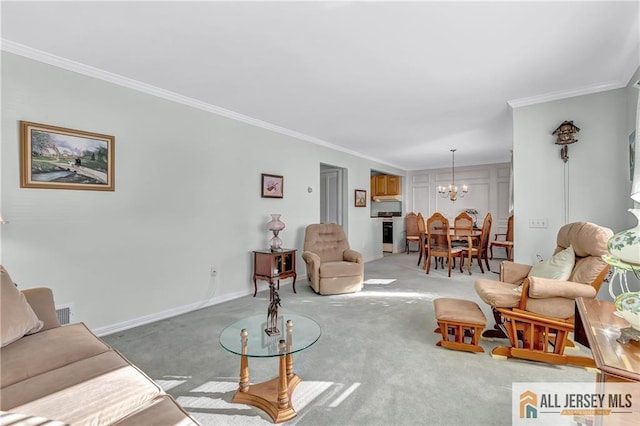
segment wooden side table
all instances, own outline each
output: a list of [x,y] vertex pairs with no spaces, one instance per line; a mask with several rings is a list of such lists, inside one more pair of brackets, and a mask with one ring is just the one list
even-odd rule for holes
[[575,340],[591,349],[597,368],[602,372],[598,374],[598,381],[604,382],[609,381],[640,381],[640,342],[631,342],[623,344],[616,341],[620,334],[620,329],[630,326],[625,320],[615,315],[615,307],[613,302],[603,301],[592,299],[576,298],[575,330]]
[[296,249],[283,249],[273,252],[269,250],[253,251],[254,255],[254,273],[253,277],[254,287],[254,298],[257,293],[257,280],[268,281],[271,287],[276,283],[279,290],[279,279],[293,278],[292,286],[294,293],[297,293],[295,288],[296,276]]

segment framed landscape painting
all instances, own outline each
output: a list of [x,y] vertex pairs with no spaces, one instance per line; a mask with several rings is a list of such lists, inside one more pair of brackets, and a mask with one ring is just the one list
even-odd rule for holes
[[283,198],[283,176],[274,175],[268,174],[262,174],[262,186],[261,184],[263,198]]
[[112,136],[30,122],[21,121],[21,187],[30,188],[114,191],[114,148],[115,138]]
[[366,190],[360,190],[356,189],[355,192],[355,207],[366,207],[366,201],[367,199],[366,194]]

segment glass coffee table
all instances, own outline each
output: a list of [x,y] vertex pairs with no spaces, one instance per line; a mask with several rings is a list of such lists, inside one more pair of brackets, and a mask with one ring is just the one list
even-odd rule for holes
[[[295,388],[301,381],[293,369],[293,354],[305,350],[314,344],[319,338],[321,333],[320,326],[312,319],[301,315],[282,313],[278,318],[278,334],[268,335],[265,331],[267,324],[266,315],[255,315],[238,321],[226,327],[220,335],[219,340],[222,347],[232,353],[241,356],[239,387],[231,402],[250,405],[265,411],[275,423],[287,421],[295,417],[296,413],[292,406],[291,396]],[[259,358],[279,357],[279,376],[266,382],[250,385],[248,357]]]

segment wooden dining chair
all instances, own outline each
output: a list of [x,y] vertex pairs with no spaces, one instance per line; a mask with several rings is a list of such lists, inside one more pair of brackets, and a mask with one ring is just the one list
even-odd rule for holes
[[[456,234],[473,230],[473,226],[474,222],[473,218],[466,212],[462,212],[454,218],[454,231],[456,231]],[[468,241],[465,239],[458,239],[454,237],[452,241],[453,246],[456,247],[468,246]]]
[[418,222],[416,213],[410,211],[405,217],[405,252],[408,254],[410,250],[410,243],[419,243],[420,238],[418,228]]
[[432,256],[436,258],[436,270],[439,258],[446,259],[448,266],[448,276],[451,277],[451,270],[454,263],[454,259],[461,256],[461,249],[456,247],[452,247],[450,232],[450,225],[448,219],[436,211],[427,221],[426,227],[427,231],[425,262],[426,260],[426,273],[428,274],[430,270]]
[[[491,213],[487,213],[483,221],[482,230],[478,243],[473,245],[471,249],[467,247],[462,247],[461,253],[460,272],[463,272],[463,266],[465,258],[466,257],[476,258],[482,273],[484,273],[482,262],[482,258],[484,260],[488,271],[491,271],[490,268],[488,256],[488,250],[490,235],[492,224],[492,218]],[[470,268],[468,273],[471,274]]]
[[419,256],[417,264],[419,266],[424,255],[425,249],[426,226],[424,217],[420,211],[417,215],[417,223],[420,241],[419,239]]
[[513,237],[513,226],[514,216],[512,215],[508,217],[507,225],[507,229],[506,233],[498,233],[494,234],[494,239],[491,243],[489,248],[490,252],[490,259],[493,259],[493,247],[501,247],[506,249],[507,260],[512,261],[513,259],[513,246],[514,242]]

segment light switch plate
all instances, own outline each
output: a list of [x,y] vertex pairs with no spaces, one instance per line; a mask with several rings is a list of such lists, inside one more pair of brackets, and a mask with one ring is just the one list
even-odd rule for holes
[[529,219],[529,228],[547,228],[547,219],[545,218],[541,218],[537,219]]

